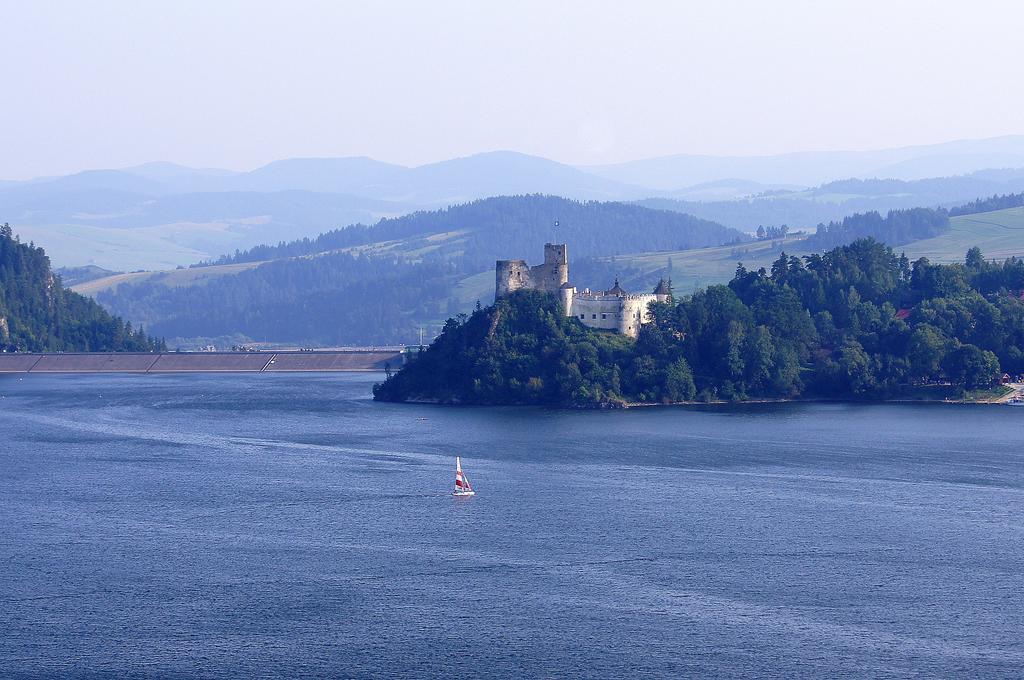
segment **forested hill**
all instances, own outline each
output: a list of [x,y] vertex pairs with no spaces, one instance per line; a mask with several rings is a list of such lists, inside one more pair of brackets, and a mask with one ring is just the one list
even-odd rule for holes
[[950,225],[949,217],[946,211],[926,208],[914,208],[903,210],[891,210],[884,218],[877,212],[860,213],[848,216],[841,221],[818,225],[816,233],[807,239],[802,246],[809,250],[824,250],[850,243],[858,239],[871,238],[889,245],[903,245],[913,241],[935,237],[947,231]]
[[935,265],[922,258],[912,264],[883,244],[867,239],[823,253],[800,258],[781,255],[769,271],[738,268],[730,284],[713,286],[673,303],[652,305],[653,323],[644,325],[636,342],[587,328],[562,313],[554,296],[523,290],[469,316],[450,319],[441,334],[424,353],[374,389],[375,399],[393,401],[425,400],[460,403],[508,403],[582,405],[692,400],[807,397],[871,399],[903,396],[936,381],[949,381],[951,389],[970,390],[994,385],[1003,369],[1013,374],[1024,372],[1024,261],[1012,259],[1000,264],[988,262],[973,248],[963,264]]
[[1024,206],[1024,191],[1023,193],[995,195],[985,199],[979,199],[955,208],[951,209],[949,215],[956,216],[974,214]]
[[152,351],[160,348],[159,344],[120,319],[111,315],[92,300],[65,289],[58,278],[51,272],[49,260],[43,249],[19,242],[8,223],[0,227],[0,351]]
[[[271,260],[246,270],[188,286],[168,285],[169,275],[159,274],[98,293],[96,299],[108,309],[164,337],[187,339],[237,337],[248,341],[264,339],[313,345],[402,343],[415,341],[420,327],[439,327],[445,318],[492,297],[495,260],[522,258],[537,264],[543,256],[542,244],[555,239],[567,242],[572,263],[587,263],[587,256],[628,254],[646,250],[669,250],[727,244],[749,238],[737,231],[686,215],[613,202],[580,202],[551,196],[531,195],[486,199],[446,209],[384,220],[373,226],[354,226],[324,234],[316,239],[251,250],[228,259],[232,262]],[[609,285],[609,281],[575,280],[582,285]]]
[[850,215],[841,220],[818,225],[816,232],[802,244],[809,250],[824,250],[849,243],[862,238],[871,238],[890,245],[904,245],[914,241],[933,238],[950,230],[950,216],[960,216],[1024,206],[1024,193],[992,196],[949,209],[914,208],[889,211],[885,217],[874,211]]
[[261,261],[312,254],[375,243],[413,240],[437,234],[459,233],[455,239],[461,268],[470,271],[491,267],[495,259],[510,258],[536,259],[538,243],[555,240],[572,244],[572,257],[580,258],[662,250],[677,250],[719,245],[746,240],[747,236],[734,229],[681,213],[616,202],[580,201],[544,195],[494,197],[434,211],[423,211],[400,217],[384,219],[373,225],[355,225],[327,232],[315,238],[257,247],[220,258],[215,264]]

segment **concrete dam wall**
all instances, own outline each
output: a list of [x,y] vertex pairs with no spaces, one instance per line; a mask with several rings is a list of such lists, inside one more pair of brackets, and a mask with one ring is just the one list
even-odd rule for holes
[[311,372],[382,371],[388,365],[396,370],[403,364],[403,357],[400,351],[380,350],[347,350],[343,351],[224,352],[140,353],[0,353],[0,373],[101,373],[108,372],[133,373],[239,372]]

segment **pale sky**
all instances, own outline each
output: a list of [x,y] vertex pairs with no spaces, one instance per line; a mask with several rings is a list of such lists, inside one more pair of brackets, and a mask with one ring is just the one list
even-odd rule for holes
[[602,163],[679,153],[746,155],[804,150],[867,149],[1024,133],[1024,2],[781,1],[622,2],[358,2],[180,0],[107,2],[0,0],[0,178],[14,179],[163,160],[190,165],[246,169],[286,157],[364,155],[409,166],[488,150],[509,149],[579,164]]

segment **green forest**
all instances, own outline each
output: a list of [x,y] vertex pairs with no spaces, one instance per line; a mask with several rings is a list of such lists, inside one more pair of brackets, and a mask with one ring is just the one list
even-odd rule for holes
[[427,255],[422,262],[409,262],[393,257],[373,257],[343,253],[333,253],[310,258],[274,261],[232,276],[223,277],[201,285],[171,288],[158,277],[98,294],[98,301],[122,316],[138,320],[162,337],[228,336],[239,333],[251,339],[319,345],[352,344],[384,344],[413,339],[413,330],[425,319],[443,319],[459,310],[447,307],[456,273],[452,265],[437,255]]
[[954,208],[949,211],[950,216],[956,216],[980,213],[1019,207],[1024,206],[1024,192],[1020,193],[995,195],[984,199],[979,199],[958,207]]
[[60,279],[51,272],[49,259],[42,248],[20,242],[6,222],[0,229],[0,351],[154,351],[162,349],[162,344],[106,311],[94,301],[64,288]]
[[453,255],[462,271],[473,271],[491,267],[498,258],[534,258],[541,243],[554,240],[573,244],[573,257],[607,256],[646,251],[696,248],[750,240],[743,232],[681,213],[616,202],[578,201],[554,196],[528,195],[494,197],[433,211],[421,211],[400,217],[383,219],[373,225],[354,225],[326,232],[313,239],[306,238],[273,246],[260,246],[204,264],[222,264],[259,261],[312,254],[380,242],[411,239],[446,232],[465,231],[466,235]]
[[872,211],[850,215],[841,220],[818,225],[816,232],[804,242],[803,247],[809,250],[825,250],[849,243],[860,238],[869,238],[891,245],[903,245],[913,241],[935,237],[948,230],[950,226],[949,217],[946,211],[924,208],[913,208],[902,210],[892,210],[883,218],[878,212]]
[[913,262],[873,239],[862,239],[829,251],[800,258],[781,254],[769,270],[749,271],[741,263],[729,285],[712,286],[674,302],[651,305],[653,323],[644,325],[637,340],[587,329],[575,319],[565,317],[551,295],[524,290],[470,314],[449,319],[442,334],[424,352],[373,390],[377,400],[481,404],[539,404],[582,406],[771,398],[885,399],[902,396],[916,387],[942,381],[961,391],[993,386],[1003,371],[1024,372],[1024,261],[1015,258],[999,263],[987,262],[976,248],[971,250],[963,263],[936,266],[923,258]]

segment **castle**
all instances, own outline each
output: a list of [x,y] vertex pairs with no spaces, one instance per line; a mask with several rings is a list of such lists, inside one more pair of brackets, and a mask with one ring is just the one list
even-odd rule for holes
[[567,245],[546,243],[544,247],[544,264],[530,267],[524,260],[497,260],[496,265],[496,300],[520,289],[533,289],[557,294],[566,315],[576,317],[585,325],[592,328],[615,331],[633,338],[637,337],[641,325],[651,320],[648,307],[651,302],[667,302],[671,295],[670,286],[662,279],[652,294],[629,294],[620,287],[617,278],[613,287],[606,291],[577,290],[568,280]]

